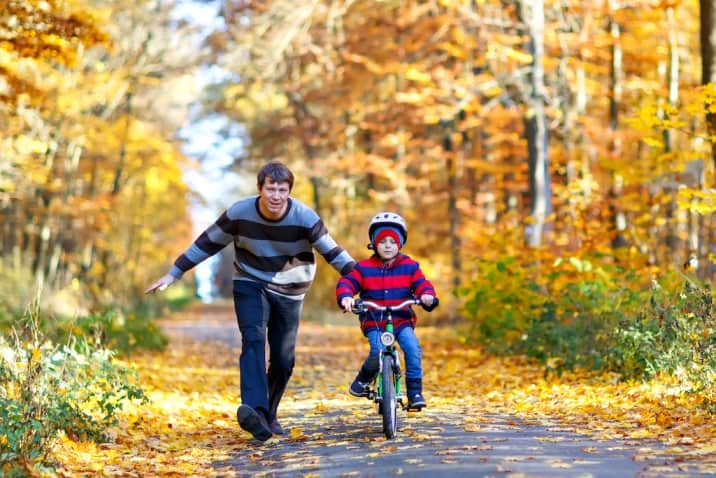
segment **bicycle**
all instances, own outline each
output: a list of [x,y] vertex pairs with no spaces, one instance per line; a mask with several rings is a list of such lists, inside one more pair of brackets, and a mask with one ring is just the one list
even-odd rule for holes
[[[379,373],[368,386],[367,398],[374,401],[377,405],[378,413],[382,415],[383,432],[388,439],[394,438],[397,432],[397,412],[399,404],[404,411],[411,412],[419,412],[423,407],[410,407],[409,403],[405,403],[402,391],[402,374],[399,355],[395,344],[396,340],[393,329],[392,311],[415,305],[421,304],[419,299],[411,298],[397,305],[387,306],[382,306],[367,300],[357,299],[351,311],[355,314],[364,313],[371,309],[386,313],[386,326],[380,337],[380,341],[384,348],[379,355]],[[437,306],[437,297],[434,302]]]

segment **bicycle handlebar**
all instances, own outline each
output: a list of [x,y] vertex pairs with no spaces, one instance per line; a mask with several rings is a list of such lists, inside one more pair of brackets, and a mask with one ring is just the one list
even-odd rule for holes
[[382,306],[370,301],[358,299],[352,309],[352,313],[359,314],[369,309],[377,310],[381,311],[401,309],[407,306],[412,305],[416,305],[421,304],[420,300],[415,298],[411,298],[406,300],[399,304],[395,305],[386,306]]

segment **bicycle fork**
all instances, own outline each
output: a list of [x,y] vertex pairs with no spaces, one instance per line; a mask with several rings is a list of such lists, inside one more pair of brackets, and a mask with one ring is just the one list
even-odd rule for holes
[[[395,387],[397,400],[401,407],[401,408],[405,408],[405,404],[403,402],[403,396],[402,373],[399,355],[394,347],[391,346],[379,354],[379,370],[382,370],[385,356],[389,356],[392,358],[393,368],[393,372],[395,380]],[[376,397],[371,397],[377,402],[382,402],[383,398],[383,390],[382,381],[378,379],[377,384]]]
[[[395,393],[397,401],[402,408],[406,408],[403,402],[402,387],[402,376],[399,355],[395,346],[395,338],[392,317],[392,312],[389,307],[387,310],[387,323],[384,332],[381,334],[380,339],[383,349],[379,355],[379,374],[383,369],[384,357],[389,356],[392,358],[394,382],[395,382]],[[377,395],[375,401],[382,404],[384,394],[382,380],[378,380]]]

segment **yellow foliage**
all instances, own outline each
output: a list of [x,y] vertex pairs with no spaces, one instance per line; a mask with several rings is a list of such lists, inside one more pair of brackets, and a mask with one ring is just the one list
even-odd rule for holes
[[365,68],[371,73],[375,75],[381,75],[385,73],[383,66],[379,63],[373,60],[367,56],[353,53],[343,52],[342,55],[345,60],[351,62],[361,65]]
[[426,84],[431,82],[432,78],[429,74],[419,70],[414,67],[410,67],[405,74],[406,79],[419,83]]
[[395,98],[397,102],[410,104],[417,105],[423,103],[427,96],[423,93],[414,91],[412,92],[400,92],[396,93]]
[[440,42],[438,46],[452,56],[459,59],[466,59],[468,54],[464,46],[456,44],[449,42]]
[[45,152],[47,149],[47,143],[36,138],[23,134],[21,134],[14,138],[12,142],[12,147],[17,155],[24,156],[28,156]]
[[532,63],[533,59],[532,55],[523,51],[514,48],[503,46],[496,46],[494,50],[494,54],[497,55],[504,56],[505,58],[515,60],[517,63],[525,65]]
[[701,215],[706,215],[716,211],[716,190],[700,190],[684,187],[679,189],[677,200],[678,205],[682,209],[693,211]]

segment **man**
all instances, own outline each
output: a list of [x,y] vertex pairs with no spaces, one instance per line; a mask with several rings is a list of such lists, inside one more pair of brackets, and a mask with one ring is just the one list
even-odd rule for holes
[[[351,271],[355,263],[351,256],[334,241],[319,216],[310,208],[290,195],[294,181],[293,173],[281,162],[269,162],[262,167],[257,176],[258,195],[238,201],[218,217],[215,223],[205,230],[185,252],[178,257],[170,271],[146,289],[144,293],[152,293],[166,288],[199,263],[218,252],[233,240],[235,254],[233,291],[235,310],[242,340],[240,360],[241,403],[236,413],[241,427],[263,442],[275,434],[284,434],[276,416],[278,407],[294,367],[296,338],[304,297],[315,276],[316,264],[313,249],[319,252],[331,266],[343,275]],[[269,345],[269,366],[267,372],[265,362],[265,344],[267,337]]]

